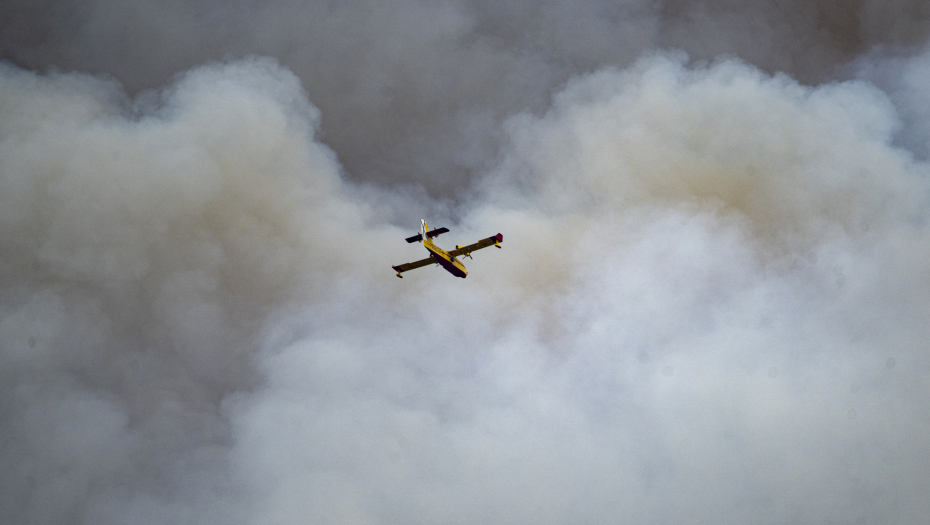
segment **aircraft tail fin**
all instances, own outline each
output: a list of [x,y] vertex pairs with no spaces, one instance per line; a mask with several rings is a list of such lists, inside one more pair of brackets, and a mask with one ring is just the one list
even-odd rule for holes
[[430,231],[426,221],[421,219],[421,224],[420,233],[405,239],[408,243],[421,242],[428,238],[434,238],[440,234],[448,232],[448,228],[443,227]]

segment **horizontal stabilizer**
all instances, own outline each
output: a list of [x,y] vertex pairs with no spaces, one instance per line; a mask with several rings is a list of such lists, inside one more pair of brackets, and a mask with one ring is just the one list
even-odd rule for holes
[[[439,235],[443,233],[449,232],[448,228],[443,227],[433,230],[427,232],[427,236],[430,238],[434,238]],[[420,242],[423,238],[421,233],[420,233],[405,239],[407,243]]]
[[448,228],[443,227],[433,230],[432,230],[427,233],[428,237],[433,238],[443,233],[445,233],[449,232]]

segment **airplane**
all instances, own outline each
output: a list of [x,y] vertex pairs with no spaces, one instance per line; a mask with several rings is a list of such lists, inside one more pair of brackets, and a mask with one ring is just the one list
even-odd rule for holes
[[446,227],[430,230],[425,220],[421,220],[421,226],[420,233],[406,239],[407,243],[421,242],[430,253],[428,258],[392,267],[397,273],[397,277],[402,278],[402,273],[434,263],[440,265],[456,277],[466,278],[467,271],[464,265],[457,259],[458,255],[471,258],[471,252],[494,245],[501,249],[500,242],[504,241],[501,233],[481,240],[473,244],[464,247],[456,245],[456,249],[448,252],[435,245],[432,239],[449,231]]

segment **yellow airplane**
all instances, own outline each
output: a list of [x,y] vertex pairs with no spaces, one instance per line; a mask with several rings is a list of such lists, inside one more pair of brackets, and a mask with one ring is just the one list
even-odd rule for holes
[[464,278],[468,275],[465,266],[456,257],[461,255],[470,258],[473,251],[488,247],[492,245],[501,248],[500,244],[503,240],[502,234],[498,234],[464,247],[456,245],[456,249],[448,252],[435,245],[432,239],[441,234],[450,231],[444,227],[430,231],[425,220],[421,220],[421,228],[420,233],[406,239],[407,243],[421,242],[430,253],[430,257],[421,260],[391,267],[397,272],[397,277],[402,278],[401,273],[415,269],[434,263],[438,264],[455,276]]

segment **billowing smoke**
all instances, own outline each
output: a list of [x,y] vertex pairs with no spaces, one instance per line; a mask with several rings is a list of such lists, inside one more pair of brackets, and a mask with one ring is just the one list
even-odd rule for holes
[[[0,65],[0,516],[3,523],[922,523],[930,510],[923,488],[930,484],[930,230],[927,104],[927,13],[921,2],[857,2],[842,11],[829,2],[522,2],[368,3],[168,4],[87,2],[5,7],[2,52],[17,63]],[[422,247],[403,243],[421,216],[452,229],[438,244],[451,247],[502,231],[504,249],[476,252],[465,281],[430,266],[394,279],[390,265],[423,257]]]
[[[516,111],[545,112],[551,95],[574,75],[590,73],[606,66],[626,67],[650,49],[684,49],[693,60],[712,60],[722,55],[739,57],[769,72],[785,72],[805,83],[833,81],[853,58],[880,45],[897,55],[924,44],[930,32],[930,4],[922,0],[622,0],[485,0],[401,1],[242,0],[8,0],[0,6],[0,56],[29,69],[57,68],[115,76],[132,92],[160,88],[176,74],[205,62],[257,55],[273,56],[298,75],[323,117],[322,138],[337,153],[350,179],[391,186],[409,182],[438,198],[455,200],[471,178],[493,167],[498,152],[500,122]],[[414,223],[420,218],[408,213],[403,219]]]

